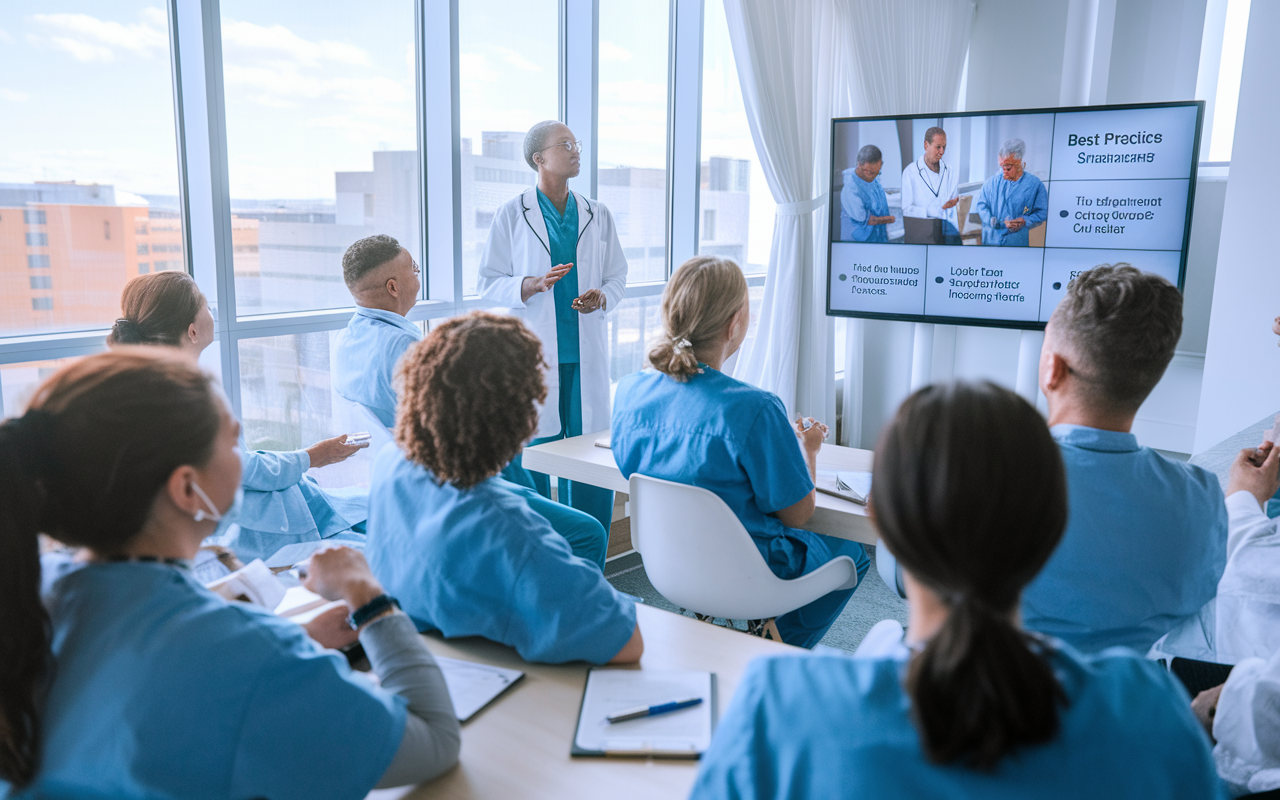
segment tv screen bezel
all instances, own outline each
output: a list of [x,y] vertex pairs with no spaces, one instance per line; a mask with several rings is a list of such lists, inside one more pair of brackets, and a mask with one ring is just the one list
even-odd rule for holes
[[[840,117],[831,119],[829,157],[827,169],[831,184],[829,205],[823,207],[828,216],[828,246],[825,281],[826,315],[832,317],[959,325],[1034,331],[1043,331],[1047,323],[1042,321],[1029,321],[870,312],[833,309],[831,301],[832,283],[832,250],[837,241],[830,220],[833,214],[830,204],[840,202],[834,193],[834,170],[836,139],[836,125],[840,123],[938,119],[1088,112],[1185,107],[1197,107],[1184,226],[1177,285],[1179,292],[1184,292],[1193,212],[1205,109],[1205,100],[1145,103],[953,112],[930,114],[912,114]],[[904,245],[904,247],[954,247],[963,245]]]

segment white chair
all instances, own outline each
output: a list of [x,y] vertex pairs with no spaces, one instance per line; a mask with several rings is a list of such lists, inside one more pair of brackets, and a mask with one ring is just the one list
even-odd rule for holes
[[788,580],[775,577],[740,520],[721,498],[709,490],[633,473],[629,487],[632,545],[641,555],[646,574],[656,590],[674,604],[701,617],[769,621],[765,628],[778,638],[771,619],[802,607],[833,591],[853,589],[858,583],[856,563],[849,556],[839,556],[807,575]]

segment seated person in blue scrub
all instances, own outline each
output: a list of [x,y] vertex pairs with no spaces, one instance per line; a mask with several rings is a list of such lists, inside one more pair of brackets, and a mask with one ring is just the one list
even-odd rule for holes
[[[0,795],[36,798],[355,798],[373,789],[428,781],[457,761],[461,735],[443,676],[407,616],[397,611],[357,551],[341,546],[314,555],[306,585],[328,599],[346,601],[305,629],[252,605],[224,600],[195,581],[190,566],[202,542],[234,505],[240,480],[239,427],[210,376],[172,350],[132,347],[89,356],[62,369],[40,386],[24,415],[0,423],[0,598],[5,634],[0,641]],[[84,564],[53,582],[42,603],[38,533],[84,551]],[[350,670],[343,655],[318,644],[344,645],[359,638],[382,687]],[[358,633],[345,625],[348,612],[358,622]]]
[[[247,450],[242,444],[244,502],[216,531],[221,535],[237,522],[240,530],[219,543],[232,548],[245,563],[255,558],[268,558],[285,545],[324,539],[362,543],[367,510],[367,491],[361,488],[323,489],[306,471],[344,461],[367,444],[347,445],[344,434],[296,451]],[[167,271],[137,276],[128,282],[122,294],[122,317],[116,321],[107,339],[110,346],[141,344],[174,347],[194,364],[214,339],[214,322],[205,298],[193,279],[184,272]]]
[[983,225],[983,245],[1029,246],[1029,230],[1045,223],[1048,213],[1047,189],[1038,177],[1025,172],[1025,143],[1020,138],[1012,138],[1004,143],[997,154],[1000,172],[983,183],[976,206]]
[[1182,330],[1182,297],[1175,287],[1161,277],[1119,264],[1100,266],[1079,275],[1070,284],[1047,325],[1039,369],[1040,387],[1048,401],[1048,422],[1066,463],[1070,510],[1067,532],[1048,564],[1024,594],[1023,621],[1029,629],[1056,636],[1087,652],[1122,645],[1144,654],[1159,637],[1199,611],[1215,594],[1226,563],[1228,518],[1217,476],[1199,467],[1171,460],[1139,444],[1131,430],[1137,411],[1169,365]]
[[[423,338],[421,330],[404,316],[415,306],[420,290],[419,267],[395,238],[377,234],[352,243],[343,256],[343,277],[358,308],[346,328],[338,333],[334,349],[333,378],[335,391],[344,398],[367,408],[389,432],[395,425],[397,394],[393,379],[396,365],[406,350]],[[533,510],[547,519],[556,531],[566,538],[575,553],[603,568],[609,543],[606,529],[591,515],[544,497],[536,491],[533,480],[517,459],[504,466],[499,484],[523,497]]]
[[538,338],[517,318],[477,311],[441,322],[424,340],[412,346],[398,364],[401,392],[395,446],[384,447],[374,461],[370,502],[370,536],[366,552],[375,575],[397,597],[420,630],[437,630],[447,637],[480,636],[510,646],[528,661],[555,663],[582,660],[597,664],[636,662],[644,649],[633,601],[613,588],[595,565],[573,554],[567,543],[522,496],[507,489],[496,476],[536,431],[539,409],[548,394],[543,377],[543,349]]
[[1050,556],[1062,535],[1068,511],[1062,459],[1038,412],[1014,393],[990,383],[928,386],[907,398],[876,447],[870,514],[883,543],[903,564],[909,609],[908,628],[890,619],[873,627],[854,655],[773,656],[750,664],[702,760],[692,798],[829,798],[851,796],[874,798],[1224,798],[1207,743],[1177,682],[1160,665],[1121,650],[1088,657],[1064,643],[1027,632],[1019,624],[1019,593]]
[[[855,560],[860,581],[870,564],[862,544],[798,529],[814,514],[816,457],[828,428],[817,422],[806,431],[790,423],[779,397],[722,373],[722,365],[742,344],[749,326],[749,300],[745,278],[735,262],[712,256],[698,256],[684,263],[670,279],[663,296],[664,336],[648,356],[653,369],[627,376],[620,382],[615,399],[612,430],[612,452],[623,475],[629,479],[633,473],[698,486],[716,493],[738,516],[775,576],[789,580],[811,572],[837,556],[847,555]],[[855,590],[834,591],[803,607],[775,619],[784,642],[810,648],[822,639]]]
[[895,221],[895,217],[889,214],[887,197],[878,177],[883,165],[882,153],[877,146],[869,144],[862,147],[856,154],[856,167],[843,170],[844,185],[841,191],[841,240],[874,243],[888,243],[887,226]]

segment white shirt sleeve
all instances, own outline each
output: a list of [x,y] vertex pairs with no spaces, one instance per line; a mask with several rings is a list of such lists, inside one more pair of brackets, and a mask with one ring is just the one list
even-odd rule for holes
[[1280,787],[1280,652],[1267,661],[1257,658],[1246,659],[1235,666],[1221,693],[1214,719],[1213,732],[1216,743],[1213,753],[1219,775],[1233,787],[1233,794],[1261,792]]
[[507,207],[502,207],[494,217],[479,264],[477,291],[480,296],[496,305],[511,308],[524,308],[525,304],[521,298],[521,288],[525,275],[517,273],[514,267],[512,240],[514,234],[511,214]]
[[606,297],[606,303],[604,311],[608,312],[617,308],[625,295],[628,265],[619,240],[611,212],[602,204],[598,204],[602,236],[601,259],[602,290]]

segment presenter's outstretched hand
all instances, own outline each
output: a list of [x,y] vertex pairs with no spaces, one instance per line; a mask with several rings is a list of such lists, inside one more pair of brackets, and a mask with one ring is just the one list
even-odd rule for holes
[[573,301],[572,308],[584,314],[591,313],[605,307],[606,297],[600,289],[591,289],[584,293]]
[[554,265],[551,270],[542,276],[530,276],[523,279],[521,286],[521,301],[526,302],[533,295],[551,290],[555,284],[573,268],[573,263]]
[[1246,448],[1240,451],[1231,467],[1226,491],[1227,497],[1239,491],[1247,491],[1254,496],[1260,506],[1265,506],[1267,502],[1280,488],[1280,448],[1265,444],[1260,448]]
[[954,197],[942,205],[942,210],[948,210],[954,207],[958,204],[960,198],[958,197]]
[[320,441],[306,449],[311,461],[311,467],[318,468],[344,461],[360,450],[370,446],[368,441],[356,444],[346,444],[346,434],[336,437]]

